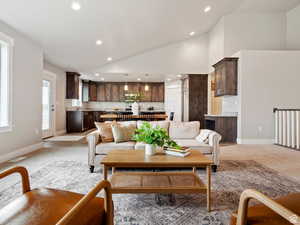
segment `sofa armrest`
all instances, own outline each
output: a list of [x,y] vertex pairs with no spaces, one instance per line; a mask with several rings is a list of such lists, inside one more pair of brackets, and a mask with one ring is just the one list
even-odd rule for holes
[[[205,129],[201,129],[203,130],[200,130],[200,134],[199,137],[202,134],[207,137],[205,144],[207,144],[212,147],[212,157],[214,164],[214,165],[218,166],[220,161],[219,159],[220,153],[219,144],[221,139],[221,135],[214,131]],[[197,136],[196,140],[202,143],[201,139],[199,140]],[[206,136],[207,135],[209,136]]]
[[213,130],[209,136],[208,140],[209,140],[208,144],[213,147],[212,157],[214,162],[214,164],[218,166],[220,163],[220,148],[219,144],[222,138],[221,135],[214,131]]
[[100,133],[97,131],[95,131],[87,135],[88,149],[88,160],[89,166],[94,166],[95,164],[94,162],[96,154],[96,145],[100,143],[101,139],[100,138]]

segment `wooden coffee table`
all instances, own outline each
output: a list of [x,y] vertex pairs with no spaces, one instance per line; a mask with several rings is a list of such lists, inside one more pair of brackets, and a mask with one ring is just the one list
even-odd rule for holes
[[[112,186],[112,193],[116,194],[127,193],[176,193],[180,194],[187,193],[207,193],[207,210],[211,211],[211,165],[213,165],[213,161],[206,157],[200,152],[196,150],[192,150],[190,155],[184,158],[166,155],[162,152],[152,156],[145,156],[144,151],[142,150],[111,150],[108,154],[101,162],[103,166],[103,176],[106,181],[108,178],[108,169],[112,167],[112,175],[110,179]],[[116,172],[116,168],[149,168],[153,169],[162,168],[191,168],[192,172],[181,171],[183,172]],[[204,184],[199,177],[196,171],[196,167],[206,167],[207,175],[207,185]]]

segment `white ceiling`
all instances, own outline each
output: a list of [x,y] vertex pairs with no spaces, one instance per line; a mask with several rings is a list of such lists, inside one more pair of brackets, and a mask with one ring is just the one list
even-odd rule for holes
[[[113,61],[125,58],[164,45],[189,38],[188,34],[192,31],[201,34],[209,31],[216,22],[224,15],[233,11],[248,12],[272,12],[285,11],[294,7],[299,4],[300,0],[80,0],[83,8],[79,11],[73,11],[70,7],[72,0],[0,0],[0,19],[39,43],[44,49],[46,60],[62,68],[80,71],[92,71],[107,63],[107,57],[112,57]],[[207,5],[212,5],[212,10],[206,14],[202,11]],[[103,45],[99,46],[94,45],[97,39],[103,40]]]

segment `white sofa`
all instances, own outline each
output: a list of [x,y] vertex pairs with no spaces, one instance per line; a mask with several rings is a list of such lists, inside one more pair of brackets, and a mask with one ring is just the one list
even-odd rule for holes
[[[207,143],[200,142],[198,136],[200,133],[200,122],[196,121],[192,122],[163,121],[162,121],[154,121],[150,123],[154,126],[159,126],[162,128],[166,129],[172,139],[182,146],[186,146],[199,151],[208,156],[212,159],[214,163],[213,167],[213,171],[216,171],[219,164],[219,143],[222,137],[217,133],[213,131],[209,132],[208,141]],[[97,155],[104,155],[111,150],[115,150],[118,149],[122,150],[137,149],[141,150],[144,149],[145,145],[144,143],[137,143],[133,141],[127,142],[117,143],[113,142],[103,143],[101,142],[101,138],[98,131],[94,131],[87,136],[88,146],[88,162],[91,172],[95,171],[94,170],[95,164],[95,159]],[[138,128],[142,125],[143,121],[132,121]]]

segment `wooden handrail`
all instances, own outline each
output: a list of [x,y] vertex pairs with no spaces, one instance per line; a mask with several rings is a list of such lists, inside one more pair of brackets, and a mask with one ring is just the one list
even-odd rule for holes
[[90,201],[94,199],[99,192],[103,189],[105,190],[105,203],[106,221],[106,225],[113,225],[113,206],[112,199],[111,186],[109,182],[107,181],[102,181],[99,183],[72,208],[56,225],[67,225],[73,217],[81,211]]
[[30,183],[27,169],[23,167],[16,167],[9,169],[1,173],[0,174],[0,179],[1,179],[15,173],[19,173],[21,175],[22,181],[22,186],[23,194],[30,191]]
[[[237,225],[245,225],[247,224],[247,220],[248,204],[251,199],[254,199],[260,202],[290,222],[293,223],[292,219],[296,219],[300,217],[291,211],[268,197],[257,191],[255,190],[249,189],[244,191],[241,195],[239,204],[237,220]],[[300,223],[295,221],[294,225],[295,224],[299,224]]]

